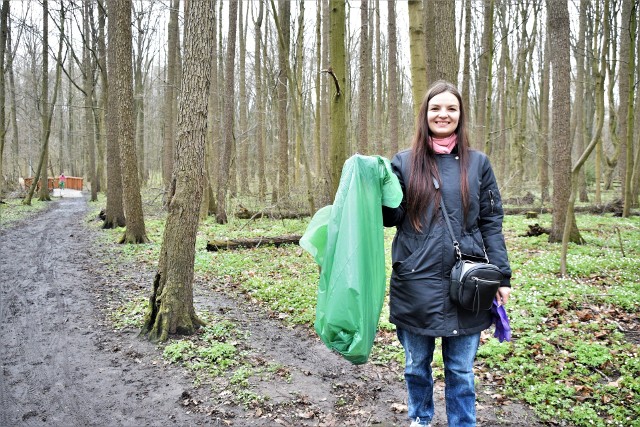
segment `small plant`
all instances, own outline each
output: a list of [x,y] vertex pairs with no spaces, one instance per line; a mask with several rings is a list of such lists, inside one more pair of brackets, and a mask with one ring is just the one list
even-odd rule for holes
[[173,363],[186,361],[193,357],[194,351],[194,345],[191,341],[187,340],[179,340],[171,343],[166,346],[163,352],[163,357]]

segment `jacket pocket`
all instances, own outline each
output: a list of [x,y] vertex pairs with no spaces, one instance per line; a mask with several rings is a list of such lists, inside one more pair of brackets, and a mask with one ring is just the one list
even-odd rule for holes
[[405,233],[397,236],[394,242],[393,255],[394,262],[392,276],[401,280],[429,279],[434,278],[440,279],[442,271],[442,236],[438,233],[432,233],[428,236],[422,235],[411,235]]

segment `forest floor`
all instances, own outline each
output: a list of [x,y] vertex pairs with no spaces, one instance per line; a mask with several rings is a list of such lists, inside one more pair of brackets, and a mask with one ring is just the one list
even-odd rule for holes
[[[97,244],[98,233],[86,223],[87,203],[85,198],[65,198],[55,201],[38,215],[0,230],[0,426],[163,426],[167,425],[254,426],[333,426],[354,425],[396,426],[407,425],[406,394],[401,372],[387,367],[370,364],[354,366],[330,351],[306,329],[286,326],[231,288],[196,286],[195,306],[223,315],[251,334],[244,354],[282,368],[255,384],[254,392],[270,397],[260,405],[238,405],[226,398],[223,384],[194,382],[194,372],[163,360],[162,348],[140,338],[134,328],[115,329],[112,323],[110,302],[115,294],[122,295],[131,290],[150,288],[154,272],[151,266],[142,265],[114,267],[108,252]],[[478,383],[478,426],[542,426],[526,405],[505,401],[497,403],[493,390]],[[442,380],[438,381],[435,390],[436,412],[435,426],[446,426]]]

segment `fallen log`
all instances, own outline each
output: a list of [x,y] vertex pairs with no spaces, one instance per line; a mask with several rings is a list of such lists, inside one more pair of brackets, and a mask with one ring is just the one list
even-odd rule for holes
[[528,226],[529,230],[524,234],[523,234],[518,237],[528,237],[539,236],[543,234],[550,234],[551,229],[547,228],[541,227],[538,223],[531,225]]
[[268,245],[278,247],[284,244],[298,244],[301,237],[300,235],[283,235],[285,236],[249,238],[238,239],[218,240],[212,240],[207,243],[206,250],[209,251],[232,250],[257,247]]
[[291,211],[273,211],[269,210],[253,212],[241,206],[240,206],[235,214],[235,217],[241,219],[267,218],[280,220],[281,219],[297,219],[304,218],[310,216],[308,213],[303,213]]

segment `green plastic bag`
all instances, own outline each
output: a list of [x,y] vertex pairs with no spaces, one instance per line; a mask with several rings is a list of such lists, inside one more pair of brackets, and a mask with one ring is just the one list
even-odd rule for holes
[[316,313],[315,330],[327,347],[338,352],[355,365],[365,363],[368,359],[375,337],[386,289],[384,239],[381,206],[397,207],[402,199],[402,191],[397,178],[391,169],[389,160],[379,156],[354,155],[345,162],[333,205],[326,206],[316,212],[300,241],[300,245],[311,254],[321,268]]

